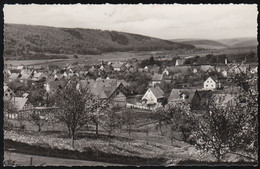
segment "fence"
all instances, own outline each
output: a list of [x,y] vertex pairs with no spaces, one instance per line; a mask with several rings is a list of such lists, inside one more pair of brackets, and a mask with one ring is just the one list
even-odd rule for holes
[[126,105],[127,108],[134,108],[141,109],[150,110],[154,110],[154,108],[141,105],[136,105],[128,103]]

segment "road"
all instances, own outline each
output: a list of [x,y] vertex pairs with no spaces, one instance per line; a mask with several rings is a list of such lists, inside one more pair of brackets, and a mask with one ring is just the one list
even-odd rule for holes
[[107,163],[102,162],[90,161],[81,160],[67,159],[50,157],[42,156],[31,155],[19,153],[9,152],[11,151],[5,151],[4,156],[4,160],[6,160],[10,159],[15,161],[15,165],[16,164],[20,166],[30,166],[31,157],[33,157],[32,160],[32,166],[75,166],[121,166],[123,165]]

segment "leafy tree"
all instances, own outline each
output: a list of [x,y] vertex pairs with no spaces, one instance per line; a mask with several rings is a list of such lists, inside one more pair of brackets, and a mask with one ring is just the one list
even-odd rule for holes
[[126,110],[122,112],[122,118],[123,122],[122,123],[126,125],[128,132],[129,136],[131,134],[132,126],[134,125],[135,119],[131,111],[130,110]]
[[57,119],[62,123],[63,123],[67,126],[69,137],[71,137],[72,148],[74,146],[75,132],[82,128],[84,126],[89,123],[90,120],[89,113],[92,112],[95,107],[96,102],[93,98],[92,94],[86,89],[77,89],[77,81],[75,81],[71,80],[62,90],[58,90],[56,97],[56,104],[58,108],[58,111],[56,115]]
[[[200,149],[210,153],[215,156],[216,160],[219,162],[225,158],[228,153],[239,155],[248,159],[256,161],[257,159],[257,138],[258,122],[257,118],[258,110],[257,95],[258,97],[257,86],[257,75],[253,74],[241,72],[237,74],[231,74],[228,80],[233,83],[234,89],[232,94],[235,98],[231,101],[223,105],[224,98],[218,98],[213,97],[208,99],[204,102],[204,108],[205,112],[201,114],[190,113],[187,107],[185,111],[190,118],[194,123],[193,130],[193,134],[197,147]],[[231,70],[235,66],[231,65]]]
[[36,125],[38,128],[38,132],[41,132],[41,129],[43,125],[47,122],[47,118],[45,117],[40,116],[40,114],[41,113],[37,112],[34,111],[33,113],[29,114],[29,116],[28,121],[34,125]]
[[121,122],[119,114],[116,112],[115,108],[111,107],[113,108],[108,109],[102,119],[102,126],[104,130],[108,132],[109,140],[109,144],[110,142],[112,133],[121,126]]
[[95,102],[94,106],[93,107],[93,111],[91,111],[89,115],[90,117],[90,121],[94,123],[96,127],[96,135],[98,135],[99,127],[99,126],[102,122],[102,118],[105,116],[105,112],[109,107],[110,106],[108,102],[100,99],[97,97],[93,97],[93,99]]

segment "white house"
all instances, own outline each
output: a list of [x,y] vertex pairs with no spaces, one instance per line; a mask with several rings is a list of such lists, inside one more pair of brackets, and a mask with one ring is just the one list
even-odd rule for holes
[[167,68],[165,68],[162,73],[162,74],[167,75],[169,75],[169,72]]
[[176,59],[175,67],[176,66],[182,66],[184,64],[185,60],[186,59]]
[[216,89],[220,87],[220,83],[219,85],[218,83],[215,79],[214,81],[213,78],[209,77],[204,83],[204,89],[208,90],[212,90]]
[[158,87],[150,87],[146,92],[144,96],[142,98],[142,103],[143,103],[150,107],[157,107],[161,106],[163,101],[165,98],[163,90]]

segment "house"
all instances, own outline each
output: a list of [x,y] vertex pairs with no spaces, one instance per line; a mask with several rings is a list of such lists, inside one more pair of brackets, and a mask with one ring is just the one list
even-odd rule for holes
[[166,68],[165,68],[162,73],[163,75],[167,75],[168,77],[169,73],[169,70]]
[[14,92],[11,90],[9,86],[4,85],[4,95],[3,100],[11,100],[12,98],[13,96],[14,98]]
[[124,62],[116,62],[112,64],[112,66],[114,69],[114,71],[125,71],[127,69]]
[[51,94],[55,93],[58,89],[60,89],[64,88],[64,87],[68,82],[68,80],[49,80],[48,83],[47,81],[45,85],[44,85],[47,92]]
[[20,118],[18,117],[23,116],[23,111],[25,111],[30,108],[32,107],[28,102],[28,98],[20,97],[12,97],[11,102],[14,106],[17,111],[17,113],[12,113],[6,112],[7,114],[5,115],[9,118],[14,119]]
[[144,68],[138,68],[138,70],[137,68],[138,72],[144,72]]
[[220,83],[216,80],[215,80],[211,77],[210,77],[204,82],[203,87],[203,89],[208,90],[213,90],[221,88],[221,83]]
[[10,78],[8,78],[10,82],[13,81],[14,81],[20,77],[21,77],[21,74],[19,73],[13,73],[8,77]]
[[146,106],[154,108],[159,107],[163,105],[165,101],[165,95],[163,91],[160,87],[156,86],[158,87],[150,87],[146,92],[142,98],[142,103],[148,105]]
[[151,85],[154,86],[157,84],[161,84],[161,83],[163,79],[163,74],[161,74],[155,73],[152,78]]
[[34,81],[46,80],[47,78],[47,77],[44,73],[40,72],[35,74],[34,75],[32,79]]
[[91,80],[81,80],[79,83],[78,87],[86,88],[94,95],[105,101],[109,102],[115,106],[125,107],[126,105],[126,97],[127,91],[125,87],[125,85],[128,85],[128,83],[123,80],[111,79],[103,79],[99,78],[95,80],[97,81]]
[[145,66],[143,69],[143,71],[148,72],[149,69],[148,66]]
[[158,73],[160,69],[160,67],[155,65],[153,65],[153,66],[148,68],[148,72],[152,73],[155,74],[153,73]]
[[185,59],[176,59],[175,67],[176,66],[180,66],[184,65]]
[[172,89],[172,90],[168,98],[168,104],[172,104],[175,105],[182,102],[186,102],[191,104],[194,105],[195,103],[195,106],[199,97],[198,96],[197,90],[195,89]]
[[27,81],[32,79],[32,74],[28,73],[27,75],[27,73],[23,73],[22,75],[22,72],[20,78],[19,76],[19,81],[22,82],[27,83]]
[[201,65],[200,67],[200,71],[205,72],[211,72],[216,71],[215,67],[210,65]]
[[16,66],[18,67],[15,69],[20,70],[24,69],[24,66]]
[[172,66],[170,67],[166,67],[163,72],[166,74],[171,75],[180,73],[178,74],[186,74],[190,72],[191,72],[191,66],[180,66],[176,67]]

